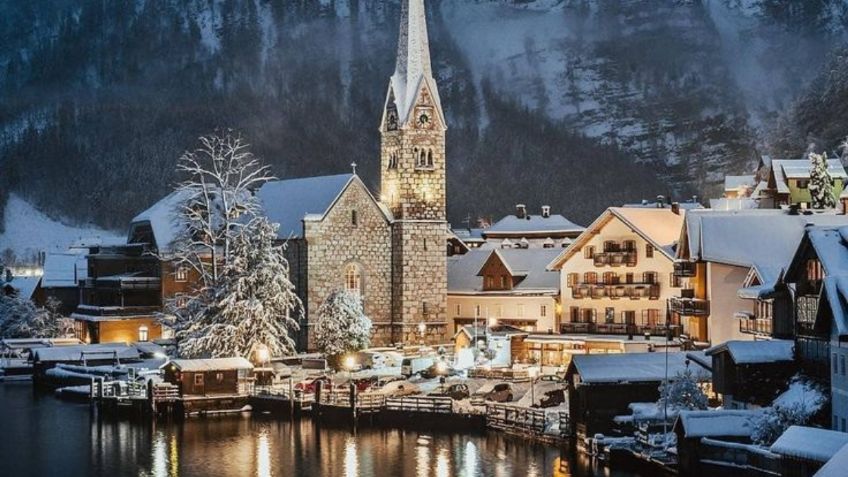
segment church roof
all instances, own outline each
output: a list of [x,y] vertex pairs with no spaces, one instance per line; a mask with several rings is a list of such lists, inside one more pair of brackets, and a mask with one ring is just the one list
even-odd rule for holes
[[257,195],[266,215],[271,222],[279,224],[278,238],[283,239],[300,237],[303,232],[302,222],[307,216],[314,215],[323,216],[347,186],[357,176],[349,173],[345,174],[301,178],[269,182],[265,184],[258,190]]
[[404,124],[408,123],[418,94],[423,84],[427,84],[433,98],[434,106],[440,117],[442,124],[446,124],[436,83],[433,78],[430,54],[428,33],[424,0],[403,0],[401,8],[401,19],[396,67],[395,74],[390,78],[391,90],[394,94],[399,117],[399,123]]

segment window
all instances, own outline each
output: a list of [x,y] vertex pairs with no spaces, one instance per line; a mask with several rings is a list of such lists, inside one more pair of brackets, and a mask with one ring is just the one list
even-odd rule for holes
[[584,273],[584,282],[588,284],[596,284],[597,282],[597,273],[595,272],[588,272]]
[[149,339],[149,330],[147,326],[143,325],[138,328],[138,341],[141,342],[147,342]]
[[819,281],[823,279],[823,272],[821,264],[818,260],[814,259],[807,260],[806,272],[807,270],[807,280],[812,281]]
[[431,308],[430,303],[426,301],[422,301],[422,314],[424,317],[428,317],[431,313]]
[[605,321],[607,324],[611,324],[615,322],[615,309],[611,307],[609,307],[605,309]]
[[614,272],[605,272],[603,275],[603,283],[607,285],[611,285],[618,284],[618,277],[616,273]]
[[501,275],[501,288],[505,289],[509,287],[508,286],[507,276],[503,275],[502,277]]
[[568,287],[572,287],[578,284],[579,284],[579,274],[575,273],[569,273],[567,276],[567,285]]
[[643,283],[648,284],[656,284],[657,282],[657,273],[655,272],[644,272],[643,275]]
[[494,277],[489,275],[487,276],[486,277],[486,284],[485,288],[488,289],[493,289],[494,287]]
[[345,271],[345,287],[346,291],[357,294],[361,294],[362,290],[362,279],[359,266],[355,264],[347,264]]
[[595,247],[593,246],[588,246],[584,248],[584,258],[591,259],[593,259],[595,254]]
[[356,210],[352,210],[351,213],[351,224],[354,226],[358,226],[358,215]]
[[479,305],[475,305],[475,317],[481,317],[481,306]]
[[846,419],[844,418],[842,418],[840,419],[841,423],[841,430],[842,432],[846,432]]
[[632,240],[627,240],[623,242],[623,247],[625,251],[630,252],[635,252],[636,250],[636,242]]
[[622,314],[622,318],[624,323],[630,325],[634,325],[636,321],[636,312],[631,310],[629,311],[623,311]]
[[428,151],[427,166],[430,167],[434,167],[433,150],[432,152],[432,149]]
[[650,244],[646,244],[646,257],[649,258],[653,258],[654,254],[654,249],[653,245]]
[[807,180],[797,180],[796,184],[797,188],[802,189],[807,189],[809,185],[809,181]]
[[461,316],[462,312],[462,305],[460,304],[456,304],[455,307],[455,316]]
[[178,266],[175,272],[175,281],[178,282],[186,282],[188,278],[188,269],[185,265],[181,265],[179,266]]
[[569,314],[571,323],[576,323],[580,322],[580,309],[577,307],[570,307]]
[[224,373],[220,372],[219,371],[216,375],[215,380],[216,378],[216,382],[221,383],[224,381]]
[[642,315],[643,325],[651,327],[659,326],[660,322],[660,310],[656,309],[647,309],[642,311]]
[[518,304],[517,307],[517,317],[521,318],[524,317],[524,305],[522,304]]
[[625,276],[626,283],[629,284],[633,284],[634,282],[634,274],[632,273],[627,273]]
[[197,386],[202,386],[204,383],[204,375],[201,373],[198,373],[194,374],[194,385]]
[[391,169],[397,169],[398,167],[398,157],[397,152],[392,152],[390,155],[388,168]]
[[546,317],[547,315],[547,306],[545,305],[540,305],[540,316],[542,317]]

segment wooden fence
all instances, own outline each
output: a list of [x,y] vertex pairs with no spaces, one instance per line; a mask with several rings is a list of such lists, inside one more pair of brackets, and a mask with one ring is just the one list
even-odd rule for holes
[[510,382],[529,382],[530,378],[529,371],[525,369],[497,368],[487,369],[475,368],[468,371],[468,378],[489,379]]
[[545,436],[564,438],[570,434],[570,421],[567,413],[562,411],[548,411],[544,409],[528,408],[505,404],[486,404],[486,426],[493,429],[502,430],[509,433],[536,437]]
[[449,414],[453,412],[453,400],[448,397],[410,396],[405,397],[391,398],[385,399],[385,406],[387,410],[394,411],[428,413]]

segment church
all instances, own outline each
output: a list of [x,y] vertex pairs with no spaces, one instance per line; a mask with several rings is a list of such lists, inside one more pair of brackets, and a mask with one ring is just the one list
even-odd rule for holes
[[279,238],[288,242],[287,252],[293,281],[304,303],[305,311],[302,346],[311,343],[308,330],[322,302],[332,291],[344,289],[361,295],[366,311],[373,324],[372,345],[444,343],[447,336],[447,249],[448,226],[446,221],[445,150],[446,123],[431,66],[424,0],[404,0],[402,10],[396,70],[390,79],[379,130],[381,135],[381,189],[379,195],[373,194],[355,173],[349,174],[278,181],[266,184],[257,192],[270,220],[280,224]]

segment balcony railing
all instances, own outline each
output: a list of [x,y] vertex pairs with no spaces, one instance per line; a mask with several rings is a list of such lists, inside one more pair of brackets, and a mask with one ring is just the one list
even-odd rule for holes
[[771,319],[740,319],[740,332],[744,334],[763,335],[772,335],[773,331],[773,323]]
[[674,261],[674,275],[678,277],[692,277],[696,276],[697,270],[697,264],[694,262],[682,260]]
[[710,304],[708,300],[697,299],[689,298],[675,297],[670,300],[671,311],[680,315],[687,316],[706,316],[710,314]]
[[595,267],[609,266],[614,267],[624,266],[631,267],[635,267],[637,264],[637,251],[625,251],[596,253],[593,257]]
[[597,299],[639,299],[643,298],[658,299],[660,295],[660,285],[643,283],[633,284],[587,284],[575,284],[572,288],[572,297],[576,299],[588,298]]
[[111,316],[148,315],[152,315],[161,312],[162,308],[158,306],[101,306],[81,304],[77,309],[77,313],[92,316],[102,316],[106,317]]
[[679,335],[680,331],[680,327],[672,324],[671,328],[664,323],[644,323],[640,324],[630,323],[602,323],[580,322],[567,322],[561,323],[560,330],[561,334],[592,334],[615,335],[640,335],[649,334],[653,336],[664,336],[669,328],[671,331],[671,336],[675,337]]

